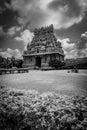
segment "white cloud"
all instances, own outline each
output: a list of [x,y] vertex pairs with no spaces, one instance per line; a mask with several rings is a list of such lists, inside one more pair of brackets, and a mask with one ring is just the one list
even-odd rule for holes
[[71,58],[78,58],[87,57],[87,32],[86,32],[82,34],[81,33],[81,38],[79,42],[77,43],[72,43],[70,39],[69,38],[61,39],[63,40],[58,39],[61,43],[62,47],[64,51],[65,57],[66,58],[70,59]]
[[65,57],[65,58],[69,58],[67,59],[72,58],[76,58],[77,54],[76,53],[76,48],[75,43],[71,43],[70,39],[68,38],[67,38],[60,40],[61,39],[57,39],[61,42],[61,45],[64,51]]
[[21,30],[21,27],[17,26],[13,26],[15,27],[11,27],[10,30],[9,28],[7,33],[11,36],[15,35],[17,32]]
[[80,41],[78,43],[76,47],[77,48],[78,56],[81,57],[87,57],[87,31],[82,34],[81,35]]
[[30,43],[33,37],[33,33],[32,33],[28,30],[27,29],[25,30],[21,33],[21,37],[23,40],[25,44]]
[[87,38],[87,30],[85,33],[81,34],[81,39],[83,37]]
[[69,50],[69,51],[75,48],[75,43],[70,43],[70,39],[68,38],[64,38],[66,39],[61,40],[63,49],[65,50]]
[[82,34],[81,35],[80,41],[78,42],[77,47],[77,48],[79,51],[84,49],[87,48],[87,31]]
[[6,49],[8,50],[2,50],[1,48],[0,55],[0,56],[5,57],[5,58],[14,56],[15,58],[20,59],[22,58],[22,54],[21,53],[18,49],[13,49],[15,50],[8,48]]
[[9,29],[8,32],[9,35],[14,35],[16,32],[15,27],[13,27]]
[[15,36],[15,40],[18,41],[23,41],[23,39],[22,38],[17,36],[16,38]]
[[40,8],[44,10],[48,9],[47,8],[47,5],[54,0],[40,0]]
[[33,33],[27,29],[25,30],[22,32],[21,31],[21,35],[22,36],[18,37],[19,36],[15,37],[15,40],[19,41],[23,41],[25,49],[28,43],[30,44],[32,40],[33,36]]

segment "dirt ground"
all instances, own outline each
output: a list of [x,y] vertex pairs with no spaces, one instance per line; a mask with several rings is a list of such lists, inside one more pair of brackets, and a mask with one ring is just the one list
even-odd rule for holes
[[51,92],[55,91],[57,93],[65,95],[87,95],[87,70],[79,70],[79,73],[67,73],[67,70],[48,71],[34,70],[30,70],[29,73],[13,74],[6,74],[0,75],[0,84],[1,86],[5,86],[11,88],[22,89],[29,90],[31,89],[39,91],[41,93],[51,91]]

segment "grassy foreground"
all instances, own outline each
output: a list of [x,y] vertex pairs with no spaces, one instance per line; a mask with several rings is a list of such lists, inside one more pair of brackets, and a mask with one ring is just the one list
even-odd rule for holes
[[27,91],[11,89],[8,89],[4,87],[0,87],[0,130],[87,130],[87,97],[85,96],[71,96],[73,97],[68,96],[64,96],[58,95],[55,93],[46,93],[40,94],[36,91],[32,90]]

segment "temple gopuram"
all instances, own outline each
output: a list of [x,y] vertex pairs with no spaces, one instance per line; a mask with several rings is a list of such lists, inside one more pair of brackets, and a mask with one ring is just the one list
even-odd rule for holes
[[58,41],[57,40],[55,36],[54,31],[53,25],[51,25],[46,27],[42,27],[39,29],[35,29],[34,32],[34,36],[30,44],[27,45],[27,49],[25,52],[24,50],[23,57],[24,60],[23,67],[28,67],[32,69],[34,69],[36,67],[42,68],[43,67],[49,67],[49,61],[55,59],[55,58],[61,61],[62,63],[64,60],[64,52],[61,46],[61,43]]

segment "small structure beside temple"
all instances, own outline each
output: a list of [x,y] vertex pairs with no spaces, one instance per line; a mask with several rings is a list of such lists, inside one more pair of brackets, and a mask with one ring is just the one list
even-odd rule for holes
[[55,59],[57,59],[62,62],[64,61],[64,52],[61,46],[61,43],[58,41],[57,40],[55,36],[54,31],[53,25],[51,25],[46,27],[42,27],[39,29],[35,29],[34,32],[34,36],[30,44],[27,45],[27,49],[25,52],[24,50],[23,57],[24,60],[23,67],[28,67],[32,69],[36,68],[36,67],[40,68],[45,67],[49,67],[49,61]]

